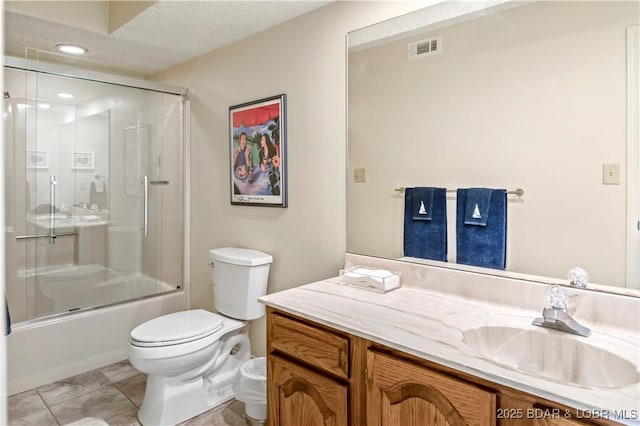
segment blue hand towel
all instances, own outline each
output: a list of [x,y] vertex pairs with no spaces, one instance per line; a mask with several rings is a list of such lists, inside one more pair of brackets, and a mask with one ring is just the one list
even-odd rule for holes
[[465,208],[464,225],[473,225],[486,226],[490,210],[490,202],[493,190],[488,188],[469,188],[467,194]]
[[[431,188],[432,197],[431,204],[431,220],[413,220],[413,211],[415,192],[416,188],[405,188],[405,194],[404,217],[404,240],[403,242],[404,254],[406,256],[443,261],[447,261],[447,225],[446,202],[446,188]],[[418,203],[418,210],[420,207],[420,203]]]
[[[457,263],[504,270],[506,265],[507,195],[505,189],[472,188],[475,190],[472,197],[471,189],[457,189],[456,230]],[[480,207],[485,200],[486,192],[490,194],[489,201],[487,206]],[[470,225],[466,223],[467,210],[471,211]],[[478,213],[482,217],[474,217],[474,212]],[[476,203],[478,204],[478,212],[475,207]]]
[[432,220],[433,214],[433,197],[435,188],[431,187],[417,187],[413,189],[412,200],[412,220]]

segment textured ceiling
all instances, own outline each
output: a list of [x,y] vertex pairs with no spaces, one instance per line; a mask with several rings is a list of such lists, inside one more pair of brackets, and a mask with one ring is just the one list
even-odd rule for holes
[[[99,33],[37,17],[5,10],[4,21],[5,53],[23,57],[27,48],[35,49],[40,52],[50,52],[59,57],[54,51],[57,43],[77,43],[89,49],[86,61],[101,65],[106,69],[119,69],[142,75],[149,75],[219,48],[328,4],[330,1],[165,1],[156,3],[110,34]],[[63,56],[59,62],[65,62]]]

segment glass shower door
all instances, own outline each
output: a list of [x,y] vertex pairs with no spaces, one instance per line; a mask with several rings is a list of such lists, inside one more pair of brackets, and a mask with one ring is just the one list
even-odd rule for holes
[[4,118],[11,123],[5,146],[9,178],[7,184],[8,201],[6,207],[8,229],[7,290],[11,312],[16,322],[146,297],[182,288],[182,145],[181,128],[180,97],[146,90],[29,71],[5,68],[5,88],[10,93],[4,108],[12,113]]

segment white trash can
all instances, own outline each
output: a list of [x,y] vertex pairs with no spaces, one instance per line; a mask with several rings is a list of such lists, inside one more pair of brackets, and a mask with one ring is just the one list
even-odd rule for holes
[[240,368],[233,386],[235,398],[245,403],[245,413],[250,424],[257,424],[264,423],[267,418],[266,389],[266,357],[258,357],[250,360],[244,363]]

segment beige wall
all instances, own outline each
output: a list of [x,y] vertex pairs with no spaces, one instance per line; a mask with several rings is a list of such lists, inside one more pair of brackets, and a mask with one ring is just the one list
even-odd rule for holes
[[[580,265],[589,271],[592,282],[625,287],[626,205],[626,27],[638,24],[638,2],[571,2],[538,2],[351,54],[349,61],[349,116],[348,251],[391,258],[402,257],[403,225],[403,196],[393,189],[406,186],[439,186],[451,189],[470,187],[524,188],[524,198],[509,197],[507,270],[564,279],[569,269]],[[442,53],[413,60],[406,60],[406,42],[442,35]],[[455,195],[448,196],[449,262],[455,262]],[[602,164],[620,164],[620,185],[602,185]],[[353,183],[353,168],[366,168],[367,183]]]
[[[417,8],[418,2],[338,2],[166,71],[162,77],[164,82],[189,87],[191,103],[191,239],[190,292],[191,308],[213,309],[211,271],[207,265],[209,249],[227,246],[250,247],[273,255],[268,292],[275,292],[335,275],[342,265],[345,248],[345,162],[346,150],[345,37],[347,32]],[[280,94],[287,94],[288,208],[279,208],[230,205],[229,184],[228,106]],[[265,353],[264,320],[254,322],[252,332],[253,354]]]

